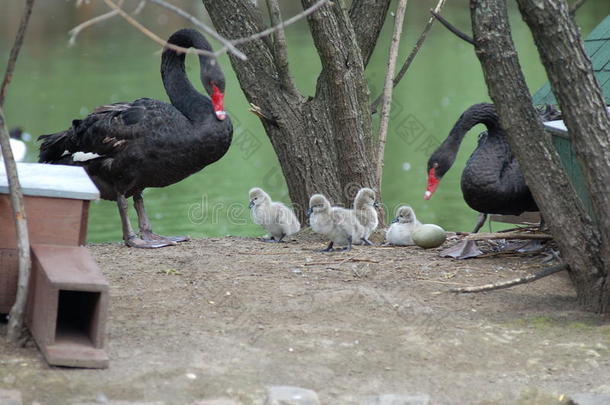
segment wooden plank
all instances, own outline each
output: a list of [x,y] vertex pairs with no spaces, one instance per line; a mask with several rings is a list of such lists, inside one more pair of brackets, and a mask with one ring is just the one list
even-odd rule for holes
[[[77,246],[84,241],[82,226],[87,223],[83,215],[87,215],[84,207],[85,201],[73,199],[26,196],[24,202],[28,219],[28,230],[31,244],[42,243]],[[0,248],[16,248],[16,235],[9,196],[5,194],[0,194]]]
[[44,272],[49,282],[57,288],[61,289],[77,291],[108,291],[108,283],[105,278],[99,270],[95,261],[87,249],[83,247],[73,246],[66,246],[43,244],[32,244],[32,251],[37,260]]

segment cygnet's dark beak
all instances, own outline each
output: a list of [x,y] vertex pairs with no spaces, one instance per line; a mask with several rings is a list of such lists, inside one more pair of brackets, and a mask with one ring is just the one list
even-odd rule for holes
[[251,209],[255,204],[255,203],[252,199],[249,204],[249,208]]
[[374,207],[376,208],[380,207],[380,203],[377,201],[376,200],[373,204]]
[[313,212],[313,209],[310,207],[306,212],[306,216],[309,217],[310,217]]
[[399,218],[398,217],[394,218],[391,222],[392,223],[397,223],[399,220]]

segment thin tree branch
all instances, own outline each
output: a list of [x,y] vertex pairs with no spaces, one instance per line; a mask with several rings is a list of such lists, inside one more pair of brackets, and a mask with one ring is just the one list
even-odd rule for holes
[[449,292],[458,293],[473,293],[489,291],[503,289],[522,284],[532,282],[567,269],[567,264],[563,263],[558,265],[549,267],[539,272],[515,279],[478,286],[449,289]]
[[266,36],[276,31],[292,24],[308,16],[326,4],[332,4],[330,0],[319,0],[319,1],[303,11],[284,21],[276,25],[253,35],[247,37],[231,40],[232,44],[236,45],[258,39]]
[[586,1],[587,0],[576,0],[569,8],[569,14],[573,16],[574,16],[576,12]]
[[[403,64],[399,72],[396,76],[393,81],[393,87],[395,87],[400,81],[409,68],[412,62],[417,55],[425,40],[429,31],[435,20],[435,17],[430,17],[427,23],[419,37],[415,46]],[[377,112],[377,109],[382,100],[383,95],[379,95],[376,99],[371,106],[371,113],[374,114]],[[439,0],[433,12],[439,14],[446,0]]]
[[162,46],[181,53],[190,53],[212,57],[216,58],[219,53],[217,52],[211,52],[203,50],[183,47],[168,43],[149,30],[132,17],[111,0],[103,0],[107,5],[114,10],[130,24],[139,30],[145,35]]
[[[113,17],[119,14],[117,10],[113,10],[109,12],[98,16],[97,16],[78,25],[69,31],[68,33],[70,37],[68,42],[69,46],[73,46],[76,42],[76,38],[82,30],[98,23],[104,21]],[[121,8],[124,0],[119,0],[117,4]]]
[[141,0],[137,7],[134,9],[133,14],[136,15],[140,14],[142,10],[143,10],[145,6],[147,1],[145,0]]
[[30,254],[30,248],[25,208],[16,165],[10,145],[9,136],[2,107],[7,87],[10,82],[17,58],[22,45],[25,33],[32,11],[34,0],[27,0],[24,11],[10,56],[0,92],[0,149],[2,153],[8,181],[11,204],[14,216],[19,256],[18,261],[18,281],[16,301],[11,309],[7,333],[8,341],[17,344],[21,341],[24,334],[24,318],[27,299],[31,263]]
[[281,85],[287,90],[294,93],[296,90],[291,77],[290,76],[286,40],[281,16],[281,12],[279,7],[278,0],[266,0],[267,6],[269,13],[271,24],[275,26],[280,26],[280,28],[273,33],[273,42],[272,51],[274,59]]
[[176,6],[168,3],[162,0],[145,0],[166,8],[189,21],[194,25],[202,30],[224,45],[227,50],[243,61],[247,58],[245,54],[235,47],[233,43],[216,32],[216,31],[200,21],[195,17]]
[[120,7],[120,3],[116,4],[111,0],[103,0],[113,11],[94,18],[81,24],[70,31],[71,35],[70,43],[74,42],[76,36],[82,29],[109,18],[118,14],[130,24],[152,40],[165,47],[181,53],[190,53],[200,55],[204,55],[215,58],[228,51],[232,52],[235,56],[243,60],[247,59],[245,54],[237,49],[236,45],[262,38],[279,30],[286,26],[290,25],[314,12],[325,4],[330,4],[330,0],[320,0],[309,8],[285,21],[250,36],[231,40],[226,39],[212,29],[181,9],[162,0],[146,0],[171,10],[183,17],[219,41],[223,45],[217,52],[181,47],[173,44],[169,44],[154,33],[145,27]]
[[398,55],[400,41],[405,13],[407,4],[407,0],[399,0],[396,12],[393,33],[390,46],[387,68],[383,93],[383,101],[382,105],[378,141],[376,168],[376,183],[378,186],[378,194],[381,195],[381,181],[384,163],[384,156],[391,105],[393,85],[392,83]]
[[435,11],[431,11],[431,14],[442,23],[443,27],[444,26],[451,32],[461,39],[467,42],[472,45],[475,45],[473,38],[461,31],[456,27],[452,25],[452,24],[439,14],[434,12]]
[[512,232],[500,232],[496,233],[472,233],[466,236],[466,240],[480,240],[503,239],[521,239],[525,240],[527,239],[540,240],[544,240],[553,239],[552,235],[541,233],[534,233]]

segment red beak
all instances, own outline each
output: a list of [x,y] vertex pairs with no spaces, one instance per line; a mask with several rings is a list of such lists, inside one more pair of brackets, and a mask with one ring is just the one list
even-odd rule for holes
[[436,190],[440,181],[441,180],[436,177],[435,171],[435,167],[432,167],[429,171],[427,183],[427,188],[424,197],[425,200],[429,200],[432,196],[432,195]]
[[224,120],[227,115],[224,109],[224,94],[220,91],[216,85],[213,85],[213,92],[211,96],[213,107],[216,117],[220,120]]

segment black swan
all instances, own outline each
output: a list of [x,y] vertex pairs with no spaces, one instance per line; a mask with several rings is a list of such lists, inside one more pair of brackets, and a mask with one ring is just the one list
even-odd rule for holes
[[[480,123],[484,124],[488,130],[480,134],[477,146],[467,162],[461,178],[461,188],[465,202],[473,209],[481,213],[473,232],[477,232],[484,223],[488,214],[518,215],[526,211],[539,211],[507,141],[505,133],[501,127],[494,105],[489,103],[480,103],[469,107],[460,117],[445,140],[430,157],[427,164],[428,180],[424,198],[428,201],[436,190],[442,177],[450,168],[454,162],[461,143],[465,135],[471,128]],[[556,119],[560,112],[549,105],[537,110],[542,120]]]
[[471,208],[481,213],[490,214],[506,214],[517,215],[527,211],[538,211],[537,206],[525,182],[517,161],[511,151],[504,132],[500,127],[499,120],[493,104],[482,103],[471,106],[460,117],[445,140],[432,155],[428,161],[427,169],[428,173],[428,184],[424,199],[430,199],[444,174],[449,170],[455,159],[461,143],[465,135],[471,128],[480,123],[487,127],[487,131],[481,134],[478,141],[478,145],[467,162],[461,178],[461,187],[464,199]]
[[[199,54],[201,82],[211,99],[198,92],[191,84],[185,71],[185,55],[165,47],[161,59],[161,74],[164,86],[171,103],[145,98],[138,99],[130,103],[117,103],[98,107],[83,120],[73,120],[71,128],[58,133],[40,136],[43,142],[40,148],[39,162],[83,166],[100,191],[102,199],[117,200],[125,244],[132,247],[153,248],[172,245],[189,239],[185,237],[165,237],[154,234],[144,208],[142,193],[146,187],[164,187],[178,182],[223,157],[231,143],[233,128],[223,108],[225,80],[216,60]],[[212,51],[210,44],[197,30],[181,29],[168,38],[168,43],[184,47]],[[133,197],[139,224],[139,237],[134,233],[127,214],[129,197]]]

